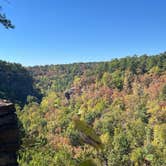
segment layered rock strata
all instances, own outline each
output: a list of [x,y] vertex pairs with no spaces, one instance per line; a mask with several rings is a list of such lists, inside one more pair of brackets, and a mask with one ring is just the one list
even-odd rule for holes
[[13,104],[4,100],[0,100],[0,166],[17,166],[17,159],[16,154],[19,147],[19,137],[17,117],[15,113],[15,109]]

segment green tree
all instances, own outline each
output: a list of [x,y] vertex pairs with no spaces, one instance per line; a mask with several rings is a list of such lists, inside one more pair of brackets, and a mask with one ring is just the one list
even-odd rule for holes
[[[14,26],[11,21],[12,20],[8,19],[4,13],[0,12],[0,22],[4,27],[8,29],[11,28],[12,28],[13,30]],[[0,10],[2,10],[2,8],[0,5]]]

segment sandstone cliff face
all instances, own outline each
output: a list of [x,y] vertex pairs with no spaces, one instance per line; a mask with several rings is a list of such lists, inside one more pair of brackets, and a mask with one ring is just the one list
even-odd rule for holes
[[15,166],[19,165],[17,163],[16,153],[18,149],[19,145],[19,138],[17,121],[17,117],[15,113],[15,109],[13,104],[3,100],[0,100],[0,166]]

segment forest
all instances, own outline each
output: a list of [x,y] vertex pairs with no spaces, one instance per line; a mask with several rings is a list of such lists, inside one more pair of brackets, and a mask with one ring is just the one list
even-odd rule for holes
[[9,63],[4,61],[0,61],[0,98],[9,100],[22,106],[26,103],[27,97],[28,95],[32,96],[36,96],[39,99],[41,99],[42,95],[41,95],[40,91],[35,88],[34,87],[32,75],[31,77],[29,73],[22,65],[14,63]]
[[151,56],[146,55],[126,57],[105,62],[83,63],[79,63],[60,65],[52,65],[28,67],[24,67],[19,64],[12,64],[0,60],[0,98],[8,99],[15,103],[19,124],[21,143],[21,147],[18,153],[18,161],[21,166],[119,166],[166,166],[166,52],[160,54]]

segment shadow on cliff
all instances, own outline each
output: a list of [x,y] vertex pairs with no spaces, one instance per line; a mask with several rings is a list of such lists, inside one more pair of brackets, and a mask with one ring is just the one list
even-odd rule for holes
[[10,165],[15,166],[19,165],[17,163],[17,157],[16,155],[18,150],[20,146],[19,136],[18,119],[15,113],[16,110],[15,109],[13,104],[3,100],[0,100],[0,139],[0,166],[8,166]]
[[34,82],[32,77],[29,73],[24,67],[19,64],[12,63],[8,63],[3,61],[0,61],[0,98],[9,100],[14,103],[17,103],[22,106],[26,103],[27,97],[28,96],[34,96],[40,101],[42,97],[42,96],[39,90],[34,87]]

